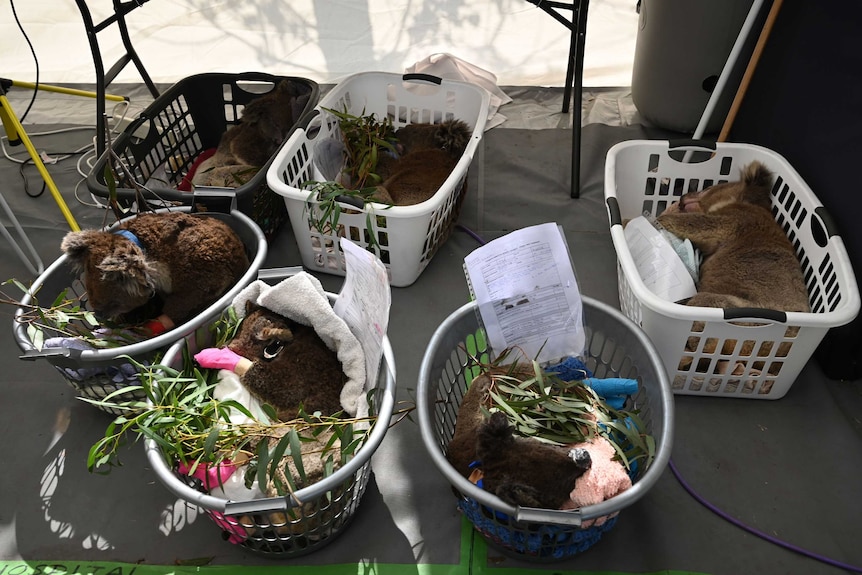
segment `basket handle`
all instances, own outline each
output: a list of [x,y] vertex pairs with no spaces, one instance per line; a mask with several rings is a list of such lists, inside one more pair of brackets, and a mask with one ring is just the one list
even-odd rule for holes
[[681,150],[697,150],[707,152],[716,152],[716,142],[708,140],[696,139],[673,139],[668,141],[668,146],[670,151]]
[[201,211],[228,214],[237,209],[236,193],[232,190],[227,190],[218,188],[200,187],[196,187],[193,195],[193,199],[191,205],[191,213],[195,213]]
[[300,117],[296,124],[295,129],[307,130],[312,120],[321,114],[321,110],[315,107],[304,114]]
[[247,72],[237,74],[234,79],[236,81],[259,81],[272,83],[276,86],[282,78],[265,72],[249,71]]
[[57,347],[55,348],[43,348],[41,351],[34,348],[25,350],[23,355],[18,356],[22,360],[33,361],[40,359],[55,357],[64,357],[76,360],[80,358],[83,350],[63,347]]
[[[550,510],[524,507],[515,507],[516,511],[514,515],[516,521],[530,522],[535,523],[548,523],[549,515]],[[567,511],[553,511],[553,524],[558,525],[565,525],[579,527],[582,523],[582,517],[579,510],[571,510]]]
[[335,198],[336,201],[341,204],[346,204],[360,211],[364,210],[366,204],[365,201],[360,198],[354,196],[344,195],[340,195]]
[[744,307],[742,308],[729,308],[723,309],[724,319],[727,320],[752,319],[760,319],[769,320],[774,322],[787,323],[787,316],[786,312],[782,311],[763,308],[750,308]]
[[607,197],[606,202],[608,209],[610,224],[611,227],[622,224],[622,220],[618,201],[616,197]]
[[407,73],[402,76],[403,81],[407,82],[414,81],[421,81],[430,83],[438,85],[438,86],[442,84],[442,78],[433,75],[421,73]]

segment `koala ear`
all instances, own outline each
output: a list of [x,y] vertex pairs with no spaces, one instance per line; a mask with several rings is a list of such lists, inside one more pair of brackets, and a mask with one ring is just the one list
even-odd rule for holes
[[87,230],[83,231],[72,231],[67,233],[61,242],[61,250],[63,251],[73,268],[80,272],[83,269],[90,252],[91,248],[96,242],[101,232],[93,230]]
[[138,248],[129,244],[116,249],[108,255],[96,266],[106,280],[113,282],[131,296],[139,297],[144,296],[149,297],[154,291],[171,292],[171,279],[169,270],[166,265],[150,262]]

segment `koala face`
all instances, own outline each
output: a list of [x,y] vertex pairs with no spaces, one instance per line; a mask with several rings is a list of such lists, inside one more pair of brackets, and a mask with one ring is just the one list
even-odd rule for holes
[[747,204],[771,210],[770,187],[772,175],[768,169],[758,162],[752,162],[742,171],[742,177],[740,181],[718,184],[697,192],[688,193],[682,196],[679,201],[679,211],[686,212],[700,212],[707,213],[714,212],[728,206],[738,204]]
[[285,421],[296,418],[300,405],[309,413],[319,412],[330,415],[341,412],[340,395],[344,380],[342,367],[335,352],[328,349],[312,327],[293,322],[265,308],[249,302],[247,312],[238,332],[228,346],[234,352],[252,361],[252,365],[240,380],[244,386],[260,400],[272,406],[277,410],[279,418]]
[[230,343],[229,348],[240,355],[252,361],[274,362],[286,354],[285,349],[293,340],[293,332],[289,320],[265,308],[250,305],[240,331]]
[[61,244],[61,248],[74,268],[82,277],[91,309],[99,319],[117,319],[121,316],[148,303],[163,285],[155,279],[160,275],[157,271],[158,266],[148,261],[141,249],[126,238],[104,231],[87,230],[67,233]]

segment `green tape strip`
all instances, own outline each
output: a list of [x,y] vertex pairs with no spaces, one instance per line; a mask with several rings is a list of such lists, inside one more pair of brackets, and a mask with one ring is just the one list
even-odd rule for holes
[[[389,564],[368,560],[356,564],[308,565],[290,565],[278,564],[258,566],[234,565],[160,565],[75,561],[0,561],[0,575],[190,575],[194,574],[213,575],[234,575],[240,572],[244,575],[307,575],[312,569],[315,575],[343,575],[349,573],[360,575],[535,575],[543,570],[539,565],[534,568],[516,568],[488,566],[488,548],[484,539],[476,533],[467,519],[462,517],[459,564]],[[555,575],[632,575],[613,571],[564,571],[549,565],[544,567]],[[639,575],[705,575],[686,571],[663,570]]]

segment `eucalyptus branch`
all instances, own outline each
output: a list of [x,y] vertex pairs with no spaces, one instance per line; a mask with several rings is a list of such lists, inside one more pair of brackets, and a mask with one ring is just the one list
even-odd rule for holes
[[[143,365],[130,358],[125,358],[138,369],[141,385],[121,389],[102,399],[79,398],[85,401],[123,413],[112,421],[101,438],[89,449],[87,465],[91,472],[109,472],[112,467],[120,465],[119,449],[128,442],[148,438],[156,442],[165,457],[176,465],[182,463],[189,466],[192,473],[199,465],[244,464],[261,486],[270,485],[281,495],[292,494],[308,480],[302,458],[320,456],[326,476],[348,461],[363,444],[376,416],[348,418],[341,413],[330,415],[304,412],[300,407],[298,417],[288,421],[278,421],[274,409],[268,405],[261,406],[270,421],[256,420],[247,407],[233,400],[216,400],[211,394],[217,383],[218,370],[202,370],[193,366],[188,348],[184,354],[184,367],[180,370],[163,365]],[[239,322],[231,308],[221,319],[213,324],[215,339],[224,342],[232,338]],[[128,400],[126,394],[143,390],[147,400]],[[238,412],[251,422],[233,423],[230,419]],[[298,480],[291,474],[296,471]]]
[[482,408],[486,413],[501,410],[519,435],[558,445],[566,445],[593,441],[597,436],[604,437],[614,448],[618,459],[629,471],[635,461],[642,461],[648,466],[655,456],[655,444],[637,410],[619,410],[610,406],[588,385],[581,380],[566,381],[554,374],[545,371],[536,360],[526,362],[517,360],[507,364],[514,350],[510,348],[500,353],[494,361],[484,363],[474,356],[467,354],[478,368],[480,375],[489,378],[489,390]]

